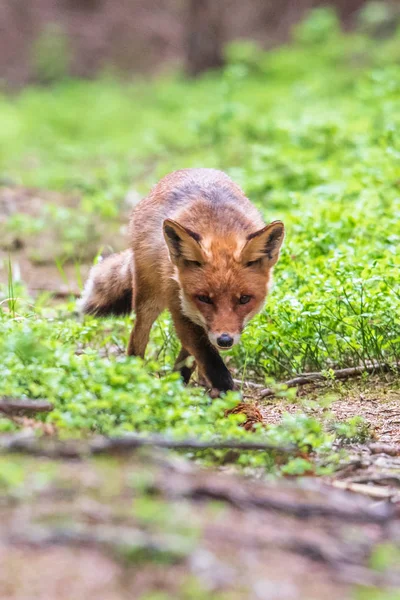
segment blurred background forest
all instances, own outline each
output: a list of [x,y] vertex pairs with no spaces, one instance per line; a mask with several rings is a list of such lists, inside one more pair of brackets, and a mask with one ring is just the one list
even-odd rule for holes
[[106,71],[128,75],[159,72],[171,67],[184,66],[188,73],[196,74],[204,70],[221,66],[223,62],[223,48],[226,43],[240,38],[253,39],[266,49],[286,41],[293,25],[304,18],[312,8],[330,5],[335,8],[346,30],[360,26],[377,36],[388,35],[395,29],[400,19],[400,5],[399,1],[367,3],[363,0],[245,0],[225,0],[218,2],[210,0],[94,0],[3,0],[0,4],[0,79],[13,87],[33,83],[46,83],[67,75],[78,77],[92,78]]

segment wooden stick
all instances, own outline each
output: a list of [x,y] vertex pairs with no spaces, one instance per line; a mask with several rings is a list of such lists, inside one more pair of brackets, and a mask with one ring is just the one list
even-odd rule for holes
[[288,454],[293,453],[297,448],[295,445],[281,446],[260,442],[239,442],[234,440],[218,441],[202,441],[194,439],[180,440],[174,440],[157,436],[142,437],[131,434],[120,438],[99,438],[94,440],[90,445],[92,453],[96,453],[108,452],[114,450],[130,450],[134,448],[145,446],[151,446],[163,448],[183,450],[196,450],[209,449],[259,451],[275,451]]
[[34,415],[37,413],[49,412],[53,410],[54,406],[49,402],[45,400],[17,399],[16,398],[4,397],[0,399],[0,412],[10,416],[27,415]]
[[342,481],[338,480],[334,480],[329,484],[336,488],[368,496],[377,499],[394,499],[392,498],[400,499],[400,493],[396,491],[391,488],[386,487],[374,486],[359,483]]
[[0,453],[17,452],[54,458],[81,458],[85,456],[109,453],[129,453],[138,448],[146,446],[179,450],[231,450],[275,452],[281,454],[294,454],[298,448],[294,445],[281,446],[260,442],[242,442],[233,440],[219,441],[212,440],[204,441],[194,439],[182,440],[175,440],[157,436],[142,437],[132,434],[119,438],[113,438],[99,437],[85,443],[78,440],[72,440],[65,442],[50,440],[43,441],[34,436],[16,434],[18,435],[0,437]]
[[[394,366],[383,363],[371,365],[347,368],[335,370],[331,373],[334,379],[341,380],[359,376],[365,373],[385,372],[389,372],[393,370],[398,370],[398,366]],[[302,386],[319,381],[326,381],[327,377],[322,372],[318,373],[314,373],[304,374],[289,380],[282,383],[289,388]],[[276,392],[270,388],[262,388],[259,393],[261,398],[274,396]],[[257,390],[260,384],[256,384]]]
[[285,495],[284,490],[276,490],[272,487],[266,490],[257,491],[240,488],[236,489],[211,482],[197,483],[195,482],[185,490],[180,490],[180,494],[187,498],[196,500],[215,500],[228,503],[241,510],[246,510],[253,508],[287,514],[303,519],[309,519],[315,517],[338,519],[344,522],[361,523],[369,522],[380,523],[385,523],[396,517],[396,508],[388,502],[378,506],[359,505],[355,506],[346,502],[328,502],[324,497],[308,501],[306,497],[294,500],[290,495]]
[[372,453],[373,454],[386,454],[390,456],[400,456],[400,444],[396,444],[392,445],[380,443],[372,443],[367,446]]
[[95,526],[75,525],[77,526],[53,528],[35,525],[17,529],[12,529],[5,538],[8,543],[14,545],[30,546],[38,548],[53,546],[91,547],[102,548],[118,555],[129,549],[139,552],[147,552],[155,558],[166,555],[175,562],[181,562],[190,553],[190,549],[185,538],[177,535],[155,535],[142,530],[129,527],[120,527],[103,525]]
[[262,384],[260,384],[255,382],[238,379],[233,378],[233,381],[239,388],[243,386],[244,386],[256,389],[263,389],[266,387]]

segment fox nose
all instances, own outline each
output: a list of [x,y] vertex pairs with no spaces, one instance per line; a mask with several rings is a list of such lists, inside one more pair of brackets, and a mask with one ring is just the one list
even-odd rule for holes
[[234,339],[228,334],[226,333],[222,333],[217,339],[217,343],[219,347],[224,348],[230,348],[233,344],[234,343]]

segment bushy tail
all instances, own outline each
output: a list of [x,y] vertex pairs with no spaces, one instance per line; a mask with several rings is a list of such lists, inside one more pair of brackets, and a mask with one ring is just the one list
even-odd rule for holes
[[81,298],[78,304],[81,312],[97,316],[120,315],[128,314],[132,311],[133,305],[133,281],[134,268],[133,253],[130,249],[120,253],[111,255],[92,267]]

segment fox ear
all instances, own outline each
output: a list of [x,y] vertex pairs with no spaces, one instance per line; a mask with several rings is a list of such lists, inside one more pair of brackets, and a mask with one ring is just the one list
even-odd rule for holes
[[172,262],[176,265],[180,259],[201,264],[205,263],[205,258],[200,245],[201,236],[196,233],[174,221],[169,219],[166,219],[163,224],[163,232],[169,251]]
[[267,265],[270,267],[274,266],[278,259],[280,250],[284,237],[284,224],[280,221],[274,221],[262,229],[249,235],[241,254],[241,262],[248,266],[252,263],[265,259]]

